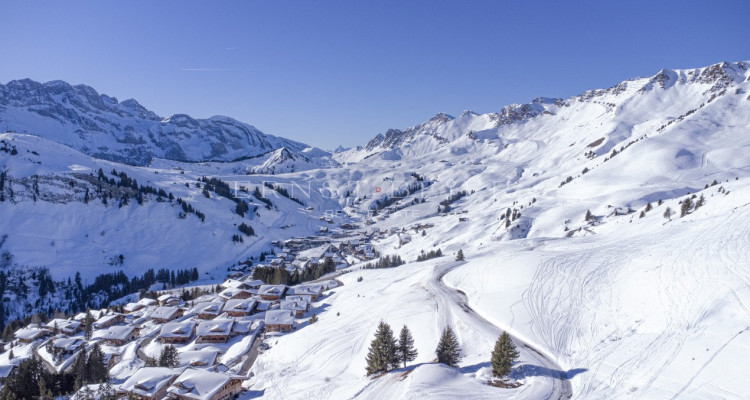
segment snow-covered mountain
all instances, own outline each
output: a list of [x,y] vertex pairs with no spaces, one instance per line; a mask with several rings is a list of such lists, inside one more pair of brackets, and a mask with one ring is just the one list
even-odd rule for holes
[[298,142],[265,134],[256,128],[228,117],[216,116],[206,119],[195,119],[183,114],[162,118],[132,99],[119,102],[116,98],[101,94],[89,86],[81,85],[71,85],[62,81],[41,83],[25,79],[10,82],[4,85],[0,84],[0,126],[1,130],[36,134],[66,145],[94,157],[134,165],[147,165],[155,158],[192,162],[215,161],[225,162],[259,156],[284,148],[287,153],[298,153],[309,147]]
[[[252,390],[271,398],[547,398],[559,392],[559,373],[571,385],[574,398],[745,398],[750,396],[742,371],[748,368],[750,292],[750,62],[734,62],[693,69],[663,70],[653,76],[627,80],[607,89],[591,90],[567,99],[540,99],[487,114],[465,112],[456,117],[441,114],[417,126],[376,136],[365,146],[331,153],[283,145],[238,161],[185,162],[158,155],[147,168],[103,160],[59,144],[72,145],[45,131],[0,135],[0,170],[6,179],[0,189],[0,252],[8,253],[12,265],[47,267],[61,277],[75,270],[123,269],[136,274],[151,266],[199,267],[203,281],[214,281],[233,263],[268,250],[272,240],[313,235],[328,224],[321,217],[360,225],[360,231],[394,231],[372,242],[379,253],[400,255],[408,264],[390,270],[359,270],[357,264],[339,279],[345,284],[319,304],[320,322],[278,338],[253,366]],[[413,367],[373,380],[364,377],[364,358],[375,328],[382,318],[396,328],[409,323],[420,353]],[[304,205],[269,192],[274,208],[249,198],[257,213],[234,213],[235,202],[195,186],[206,175],[252,189],[271,181],[301,189],[295,195]],[[517,389],[498,389],[481,384],[488,373],[489,352],[501,328],[528,344],[513,374],[525,384]],[[192,214],[183,219],[180,205],[152,196],[120,206],[123,191],[96,179],[99,167],[113,180],[112,169],[123,171],[140,183],[173,193],[206,215],[203,221]],[[440,328],[453,325],[463,349],[460,370],[432,364]],[[230,239],[242,222],[252,225],[257,235],[237,244]],[[423,250],[441,248],[446,257],[414,263]],[[539,356],[554,360],[559,372],[539,363]],[[124,253],[123,265],[109,266],[107,260]],[[466,254],[466,262],[452,261],[459,248]],[[466,304],[460,301],[450,287],[467,295]]]

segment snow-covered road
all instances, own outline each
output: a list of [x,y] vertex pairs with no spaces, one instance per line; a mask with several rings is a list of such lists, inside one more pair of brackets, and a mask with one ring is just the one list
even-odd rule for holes
[[[458,262],[453,262],[442,264],[438,263],[434,268],[431,278],[425,282],[425,288],[434,295],[438,304],[439,321],[445,326],[454,326],[460,324],[474,334],[495,340],[500,336],[502,330],[479,315],[469,306],[467,298],[463,292],[447,286],[443,281],[443,276],[464,263]],[[572,389],[565,372],[556,362],[517,337],[512,337],[521,354],[521,362],[528,364],[535,364],[533,370],[543,369],[545,373],[540,375],[545,379],[534,381],[535,386],[544,386],[534,391],[535,396],[546,392],[545,399],[567,399],[572,397]]]

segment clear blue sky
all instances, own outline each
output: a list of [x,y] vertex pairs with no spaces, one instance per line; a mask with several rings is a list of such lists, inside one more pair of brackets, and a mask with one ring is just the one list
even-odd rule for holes
[[748,51],[750,1],[431,1],[411,0],[389,1],[81,1],[27,2],[2,0],[0,30],[0,82],[27,77],[41,82],[60,78],[73,84],[83,83],[121,100],[132,97],[164,117],[179,112],[201,117],[223,114],[257,126],[260,130],[325,148],[363,144],[378,132],[417,124],[440,112],[456,114],[467,108],[481,113],[496,111],[506,104],[527,102],[537,96],[568,97],[589,89],[608,87],[630,77],[652,75],[662,68],[685,68],[750,59]]

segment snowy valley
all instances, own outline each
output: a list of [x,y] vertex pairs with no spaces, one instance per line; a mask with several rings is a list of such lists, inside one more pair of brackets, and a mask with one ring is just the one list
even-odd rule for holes
[[[174,346],[181,355],[201,359],[176,373],[154,370],[178,397],[187,378],[200,387],[203,371],[226,375],[241,398],[339,399],[496,398],[744,398],[750,396],[744,375],[750,345],[750,62],[725,62],[701,68],[664,71],[565,99],[540,98],[484,115],[466,111],[456,117],[441,113],[418,126],[381,133],[363,146],[330,152],[267,134],[225,116],[199,121],[183,114],[163,119],[133,100],[117,101],[86,86],[16,80],[0,87],[0,225],[0,285],[4,290],[0,319],[14,328],[42,322],[39,312],[64,320],[76,315],[80,324],[88,308],[123,316],[114,326],[132,326],[134,334],[123,343],[106,342],[105,353],[116,355],[110,366],[111,384],[125,397],[137,371],[162,353],[169,340],[160,339],[167,323],[151,315],[163,305],[143,299],[173,294],[177,322],[227,330],[227,342],[209,344],[198,335]],[[408,324],[419,354],[413,362],[376,378],[365,376],[368,347],[381,320],[397,331]],[[0,371],[10,371],[35,353],[44,359],[54,328],[49,325],[28,341],[6,328]],[[485,383],[491,379],[490,352],[504,330],[512,335],[521,354],[509,377],[520,386],[502,389]],[[287,310],[282,296],[263,296],[262,286],[281,281],[291,297],[312,284],[318,292],[293,319],[289,332],[274,332],[276,311]],[[453,328],[462,350],[457,368],[435,363],[435,348],[445,327]],[[199,302],[221,307],[243,297],[257,300],[246,315],[200,316]],[[384,256],[397,256],[406,263],[390,268],[371,268]],[[150,277],[159,269],[188,272],[185,279]],[[121,270],[128,279],[110,285],[97,276],[116,276]],[[200,352],[218,352],[206,363]],[[422,254],[439,249],[443,255],[431,258]],[[82,328],[63,337],[84,337]],[[224,292],[241,287],[243,294]]]

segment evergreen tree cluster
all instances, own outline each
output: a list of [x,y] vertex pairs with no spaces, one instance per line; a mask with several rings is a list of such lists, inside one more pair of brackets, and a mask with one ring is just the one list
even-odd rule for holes
[[[422,180],[417,179],[418,182],[410,184],[406,188],[397,190],[390,194],[383,196],[382,198],[375,201],[369,206],[370,210],[376,212],[388,207],[412,194],[429,187],[432,183],[431,181],[425,181],[423,177]],[[415,199],[411,202],[415,204],[419,202],[424,202],[424,199],[421,200]]]
[[292,273],[285,268],[281,267],[255,267],[253,270],[253,279],[260,280],[268,284],[274,284],[295,285],[301,283],[318,279],[325,275],[336,271],[336,266],[334,261],[328,256],[323,263],[312,265],[304,268],[301,272],[295,269]]
[[180,218],[185,218],[187,214],[194,213],[202,222],[205,221],[205,214],[197,210],[190,204],[185,201],[181,198],[177,197],[177,203],[182,206],[183,213],[180,213]]
[[248,225],[243,222],[238,226],[238,230],[243,233],[247,236],[253,236],[256,234],[255,233],[252,227]]
[[693,200],[698,196],[694,195],[692,197],[688,197],[681,201],[680,213],[680,217],[683,217],[689,214],[693,211],[701,207],[705,204],[705,198],[702,194],[695,202]]
[[441,210],[439,206],[439,212],[445,213],[450,212],[452,204],[457,201],[464,197],[469,193],[465,190],[453,193],[447,198],[441,201],[440,201],[439,205],[443,207]]
[[288,191],[283,187],[282,186],[273,184],[269,182],[264,182],[264,186],[275,191],[282,196],[287,198],[303,206],[304,206],[304,203],[300,200],[290,195]]
[[253,196],[259,201],[264,204],[265,204],[265,208],[269,210],[273,208],[273,205],[271,201],[263,196],[259,188],[256,186],[253,192]]
[[208,191],[212,191],[218,195],[225,198],[229,199],[233,201],[237,201],[235,196],[233,196],[231,189],[229,184],[219,179],[214,177],[208,178],[204,176],[200,178],[200,181],[204,183],[204,189]]
[[387,255],[382,257],[377,261],[373,263],[373,262],[368,263],[363,266],[362,269],[375,269],[390,268],[397,267],[405,263],[399,255]]
[[392,329],[386,322],[380,321],[373,340],[370,345],[366,359],[367,363],[366,370],[368,376],[375,374],[382,373],[398,368],[402,363],[406,368],[406,363],[415,360],[418,354],[417,350],[414,347],[414,341],[408,328],[405,325],[401,330],[398,341],[394,336]]
[[436,250],[431,250],[428,252],[424,252],[426,251],[422,250],[420,256],[419,254],[416,261],[419,262],[426,261],[435,258],[440,257],[444,254],[442,252],[439,248]]
[[232,237],[232,241],[238,243],[244,243],[244,240],[242,236],[238,234],[233,234]]
[[[100,184],[107,184],[112,187],[127,189],[121,194],[119,203],[120,207],[127,205],[131,194],[135,194],[134,195],[138,204],[142,206],[145,194],[156,196],[158,202],[173,201],[174,197],[172,193],[168,193],[163,189],[145,185],[139,185],[136,179],[131,178],[124,172],[117,172],[114,168],[110,173],[115,178],[107,177],[101,168],[97,171],[97,180],[99,184],[96,189],[97,193],[102,195],[103,203],[107,204],[106,197],[112,198],[114,197],[111,190],[107,192],[103,192],[104,187]],[[88,203],[91,198],[87,187],[84,197],[84,202]],[[129,194],[127,190],[133,191]],[[119,177],[119,180],[114,179]]]
[[179,365],[179,356],[176,348],[170,344],[162,348],[158,362],[158,367],[177,368]]
[[44,365],[42,361],[35,357],[33,357],[19,363],[5,381],[0,392],[0,399],[4,400],[27,399],[34,399],[38,398],[51,399],[55,396],[60,396],[74,392],[77,389],[74,387],[75,375],[67,372],[61,373],[50,373]]
[[501,221],[505,220],[505,227],[508,228],[510,227],[511,223],[520,218],[522,214],[521,214],[520,210],[515,208],[511,209],[512,208],[508,207],[505,213],[500,215],[500,219]]

